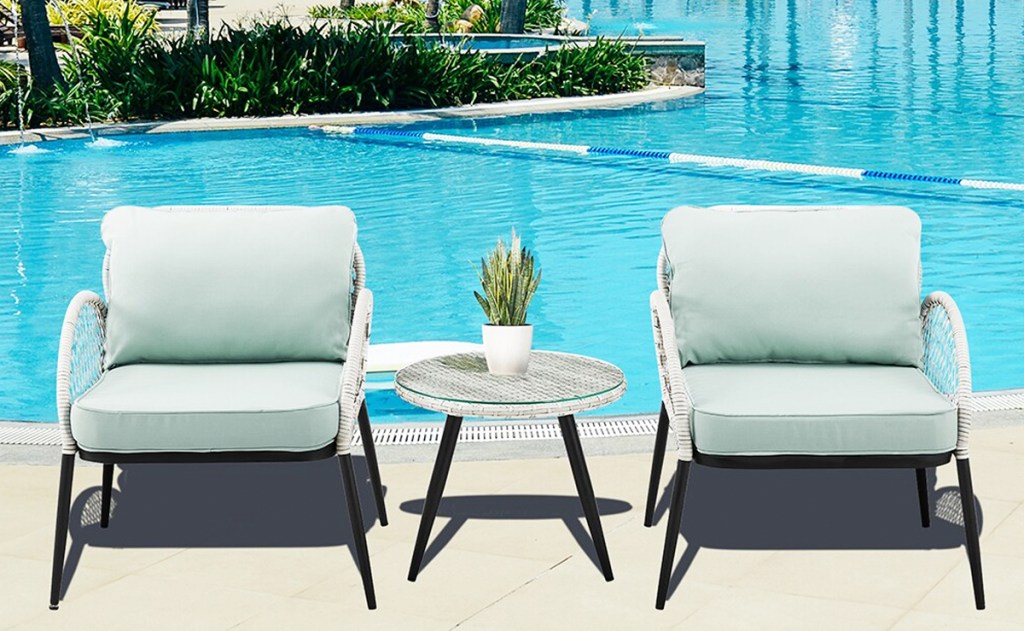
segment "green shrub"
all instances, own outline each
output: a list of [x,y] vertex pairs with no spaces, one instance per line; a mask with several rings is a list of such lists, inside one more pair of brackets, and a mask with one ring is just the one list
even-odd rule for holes
[[75,27],[81,28],[85,26],[97,16],[103,16],[111,20],[116,19],[127,13],[137,27],[148,32],[159,30],[155,20],[140,19],[146,16],[152,16],[156,13],[154,8],[140,5],[136,0],[51,0],[47,4],[47,11],[49,22],[54,25],[63,25],[62,14],[67,18],[69,24]]
[[[340,6],[326,5],[311,5],[308,10],[309,17],[316,19],[342,19],[348,17],[348,12]],[[378,8],[374,5],[374,14]],[[361,17],[351,19],[366,19]],[[369,6],[367,5],[357,5],[360,6]],[[353,5],[352,9],[357,8]]]
[[404,3],[391,5],[375,4],[360,4],[344,9],[339,6],[325,5],[315,5],[309,8],[308,13],[311,18],[344,19],[366,21],[381,21],[392,22],[400,25],[415,26],[421,30],[425,22],[425,11],[422,4],[416,3]]
[[0,60],[0,128],[7,126],[5,123],[17,125],[17,102],[18,94],[17,83],[21,80],[23,89],[27,92],[28,88],[26,76],[26,72],[19,66],[12,62]]
[[[135,0],[47,0],[46,5],[48,21],[54,27],[64,27],[64,17],[73,29],[80,29],[85,26],[97,16],[102,15],[109,19],[115,19],[126,12],[133,18],[138,17],[144,14],[151,15],[155,14],[155,8],[141,5]],[[155,31],[159,29],[157,22],[140,20],[135,23],[141,28],[145,28],[150,31]],[[14,3],[21,0],[0,0],[0,5],[4,6],[11,12]]]
[[[302,29],[281,20],[244,29],[225,27],[209,41],[183,35],[169,39],[140,28],[139,21],[153,18],[125,13],[115,18],[99,16],[86,26],[78,49],[81,67],[65,62],[66,85],[48,95],[30,88],[27,99],[34,124],[82,123],[87,105],[94,120],[162,120],[198,117],[263,116],[440,107],[524,98],[587,95],[635,90],[646,84],[645,60],[632,56],[623,44],[600,40],[591,47],[567,46],[532,60],[503,64],[491,56],[433,45],[414,37],[399,46],[392,38],[389,24],[374,23],[361,28],[326,24]],[[0,77],[0,126],[16,124],[16,114],[10,107],[13,82]]]
[[86,104],[91,108],[93,116],[100,119],[119,120],[136,117],[135,112],[148,110],[151,101],[167,97],[154,76],[147,55],[156,43],[153,12],[133,10],[130,4],[124,4],[120,14],[110,15],[104,12],[97,12],[91,15],[83,27],[83,34],[76,44],[74,58],[70,53],[70,45],[61,46],[68,54],[64,66],[66,87],[58,88],[63,108],[61,119],[75,121],[84,120]]
[[537,94],[511,95],[507,98],[536,98],[542,96],[581,96],[613,93],[639,89],[647,83],[647,63],[644,57],[630,54],[628,48],[620,42],[599,39],[589,46],[564,46],[535,60],[533,70],[523,74],[524,84],[535,78],[541,80],[542,87]]

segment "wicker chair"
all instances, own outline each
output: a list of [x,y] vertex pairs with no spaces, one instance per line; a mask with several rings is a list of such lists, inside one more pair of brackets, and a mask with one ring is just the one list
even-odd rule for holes
[[658,263],[658,286],[650,300],[662,398],[644,525],[651,527],[669,428],[675,430],[678,457],[655,607],[664,609],[679,533],[686,486],[692,462],[714,467],[763,468],[907,467],[915,469],[922,527],[931,525],[926,470],[956,459],[969,560],[977,609],[985,608],[976,510],[968,457],[971,416],[971,377],[966,332],[954,299],[942,292],[931,293],[920,305],[920,221],[910,209],[891,207],[741,207],[679,208],[668,214],[662,224],[663,246]]
[[338,456],[356,553],[368,608],[376,607],[368,550],[350,453],[354,426],[358,420],[381,525],[388,524],[363,389],[373,298],[366,286],[363,258],[355,240],[355,220],[345,207],[122,207],[109,212],[102,223],[107,250],[102,271],[106,301],[89,290],[75,295],[67,311],[61,335],[57,372],[58,417],[63,440],[50,609],[59,607],[75,458],[102,463],[101,527],[108,527],[114,464],[125,463],[166,463],[306,461]]

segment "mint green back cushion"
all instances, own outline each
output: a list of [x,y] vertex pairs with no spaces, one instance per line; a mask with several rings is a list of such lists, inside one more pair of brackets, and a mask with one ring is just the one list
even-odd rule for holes
[[144,363],[229,363],[289,361],[344,361],[349,338],[353,255],[357,230],[352,212],[344,207],[210,207],[115,208],[104,217],[102,231],[109,255],[106,361],[108,366]]
[[728,362],[784,362],[863,363],[919,367],[922,355],[919,309],[920,222],[915,212],[903,207],[794,207],[678,207],[666,215],[662,227],[664,248],[670,264],[670,304],[683,365]]

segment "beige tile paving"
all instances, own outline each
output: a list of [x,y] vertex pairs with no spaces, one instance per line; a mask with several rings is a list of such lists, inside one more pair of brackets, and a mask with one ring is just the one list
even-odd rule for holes
[[[69,554],[77,547],[81,552],[83,563],[89,567],[125,574],[142,570],[153,564],[182,552],[183,548],[154,547],[150,548],[134,548],[130,554],[125,554],[121,549],[77,544],[76,536],[72,535],[67,544]],[[54,531],[54,515],[50,515],[49,524],[42,528],[37,528],[28,534],[14,537],[0,544],[0,554],[49,562],[52,558]],[[48,506],[48,512],[55,512],[55,506]]]
[[676,627],[680,629],[764,630],[809,631],[848,629],[855,630],[888,629],[903,616],[904,610],[899,608],[864,604],[835,599],[825,599],[779,593],[765,589],[736,588],[710,601]]
[[[983,554],[995,554],[1020,557],[1024,558],[1024,506],[1018,506],[1008,517],[1001,521],[989,531],[987,536],[983,539]],[[984,506],[988,506],[990,502],[986,502]]]
[[[44,612],[50,613],[47,608],[50,582],[51,562],[45,561],[5,556],[0,556],[0,628],[6,628],[34,618]],[[122,574],[89,567],[79,567],[75,574],[75,579],[68,589],[66,599],[71,600],[92,592],[121,578]]]
[[279,631],[283,629],[358,629],[362,631],[393,631],[402,629],[421,631],[440,631],[452,628],[449,621],[429,617],[421,613],[408,614],[391,611],[369,611],[362,607],[351,607],[339,602],[342,593],[333,602],[299,599],[290,599],[271,609],[260,613],[232,628],[242,631]]
[[[1024,471],[1024,454],[1000,450],[990,450],[978,445],[972,445],[970,463],[975,493],[981,498],[1020,502],[1024,501],[1024,485],[1011,473]],[[940,487],[957,487],[957,467],[951,463],[937,468]],[[986,431],[999,431],[997,430],[980,430],[973,433],[976,437]]]
[[[378,601],[382,610],[407,615],[422,614],[439,617],[455,622],[466,618],[489,605],[548,570],[553,565],[543,561],[446,548],[425,567],[421,571],[416,582],[407,581],[407,576],[412,548],[411,543],[408,547],[396,546],[371,557]],[[327,601],[338,601],[340,593],[349,603],[363,603],[361,586],[354,582],[349,583],[339,574],[296,595],[299,598]]]
[[23,629],[57,629],[70,628],[83,629],[136,630],[146,628],[179,629],[224,629],[229,628],[263,611],[269,610],[282,603],[285,599],[261,593],[223,588],[211,588],[208,583],[184,577],[147,577],[130,575],[75,598],[66,598],[59,611],[45,611],[40,615],[25,622]]
[[771,585],[773,591],[820,598],[840,597],[844,600],[903,608],[909,608],[919,601],[966,555],[963,549],[948,550],[820,550],[810,551],[792,550],[779,553],[751,570],[737,583],[741,586],[755,588]]
[[1006,556],[989,553],[982,549],[982,561],[986,598],[986,611],[977,611],[974,607],[969,567],[965,558],[917,604],[914,609],[927,612],[947,614],[966,618],[970,620],[991,620],[1020,623],[1024,623],[1024,599],[1021,591],[1024,584],[1024,560],[1019,556]]
[[586,625],[600,629],[627,628],[646,629],[669,629],[727,590],[723,587],[690,580],[677,591],[666,611],[656,611],[653,606],[657,579],[656,566],[643,568],[630,564],[617,564],[615,581],[607,582],[588,560],[574,557],[506,596],[462,623],[459,629],[563,629],[580,628]]
[[910,611],[892,627],[893,631],[963,631],[969,629],[973,631],[1019,631],[1024,629],[1024,623],[1014,623],[985,618],[975,619],[917,611]]
[[1019,427],[1004,427],[1000,428],[992,428],[974,432],[971,437],[971,447],[987,450],[994,450],[1012,453],[1019,455],[1024,455],[1024,438]]
[[[390,525],[367,530],[379,610],[366,611],[359,575],[348,546],[348,525],[343,508],[321,513],[283,495],[269,497],[267,506],[248,513],[244,506],[205,504],[199,522],[185,514],[195,488],[170,498],[172,527],[152,540],[132,529],[142,523],[131,493],[122,498],[123,519],[101,534],[91,507],[100,469],[80,466],[76,472],[75,497],[80,515],[68,548],[79,544],[80,555],[60,612],[46,611],[57,474],[56,467],[0,465],[0,628],[156,629],[265,629],[334,627],[342,620],[351,628],[468,629],[557,628],[828,629],[1005,629],[1024,625],[1024,505],[1024,450],[1024,428],[977,430],[971,458],[983,514],[983,550],[989,609],[980,613],[973,610],[970,578],[958,527],[937,521],[927,534],[916,523],[912,476],[876,477],[843,477],[740,475],[695,469],[677,552],[677,571],[692,538],[696,551],[662,613],[653,607],[666,519],[663,513],[654,528],[642,527],[649,453],[588,458],[596,492],[606,513],[602,518],[616,579],[607,583],[591,559],[592,547],[565,458],[455,462],[433,533],[436,552],[415,583],[405,580],[432,463],[383,464]],[[940,467],[934,501],[955,505],[955,466]],[[171,469],[141,472],[134,480],[171,492],[178,478]],[[222,483],[227,490],[253,477],[264,481],[270,473],[255,469]],[[897,485],[879,500],[881,515],[870,512],[879,489]],[[225,525],[241,534],[238,547],[224,537]],[[820,524],[839,527],[837,537],[814,532]],[[330,518],[332,525],[313,529],[305,520]],[[365,485],[365,522],[375,516]],[[208,541],[202,534],[207,526],[220,533]],[[668,484],[672,467],[666,466],[661,483]],[[832,484],[843,498],[830,501]],[[300,538],[290,545],[289,528]]]
[[[284,596],[292,596],[334,576],[339,576],[347,583],[356,584],[359,580],[358,570],[347,547],[331,546],[327,547],[221,548],[188,549],[138,571],[137,575],[150,578],[183,578],[215,588],[228,588]],[[375,542],[374,552],[380,552],[398,544],[390,542]]]

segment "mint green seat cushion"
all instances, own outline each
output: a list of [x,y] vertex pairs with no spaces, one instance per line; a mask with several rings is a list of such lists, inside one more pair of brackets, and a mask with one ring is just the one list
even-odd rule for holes
[[922,355],[919,276],[920,254],[920,221],[913,211],[900,207],[795,207],[678,207],[667,214],[662,225],[664,248],[671,266],[670,303],[682,364],[773,361],[848,363],[919,366]]
[[339,401],[342,364],[325,362],[177,365],[171,364],[141,364],[118,367],[105,373],[91,389],[74,403],[71,413],[71,431],[80,447],[88,451],[129,453],[152,452],[280,451],[293,452],[314,450],[332,443],[337,437],[339,425]]
[[105,216],[101,230],[110,255],[106,360],[108,366],[142,363],[239,363],[273,361],[345,361],[350,324],[352,264],[357,229],[352,212],[344,207],[208,207],[115,208]]
[[910,366],[781,364],[727,364],[688,366],[683,371],[692,403],[691,430],[698,451],[710,455],[871,455],[944,453],[954,449],[957,437],[957,414],[950,402],[936,391],[921,371]]

